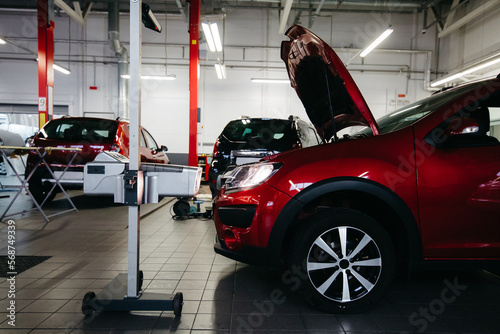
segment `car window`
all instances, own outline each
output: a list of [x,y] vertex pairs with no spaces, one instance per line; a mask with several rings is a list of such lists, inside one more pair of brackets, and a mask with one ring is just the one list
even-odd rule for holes
[[[484,83],[476,83],[476,84],[464,86],[437,94],[409,105],[381,118],[377,122],[380,129],[380,133],[387,133],[401,129],[414,123],[428,114],[444,105],[468,91],[473,91],[479,86],[484,85]],[[356,134],[371,135],[372,133],[370,128],[365,128]]]
[[490,116],[490,130],[489,135],[494,137],[498,140],[500,141],[500,106],[491,106],[490,108],[489,106]]
[[143,130],[143,132],[146,138],[149,145],[149,148],[154,151],[158,150],[158,146],[156,142],[149,132],[147,130]]
[[81,119],[63,118],[48,122],[41,130],[39,136],[40,138],[70,141],[89,141],[92,143],[97,143],[106,140],[106,141],[113,140],[115,136],[117,128],[117,122],[112,120],[92,119]]
[[222,133],[229,141],[248,141],[251,139],[262,138],[272,140],[280,140],[290,135],[291,121],[286,120],[268,119],[243,119],[239,120],[234,120],[227,124]]
[[426,135],[426,140],[438,147],[466,147],[498,145],[500,137],[500,91],[496,91],[489,95],[473,102],[464,108],[453,114],[436,128]]
[[143,147],[147,148],[148,147],[147,144],[146,139],[145,139],[143,131],[141,131],[140,140],[140,146]]

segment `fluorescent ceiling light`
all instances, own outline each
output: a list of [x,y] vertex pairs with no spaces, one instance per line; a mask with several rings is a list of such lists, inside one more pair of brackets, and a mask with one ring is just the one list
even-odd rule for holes
[[431,87],[436,87],[448,82],[449,82],[458,78],[472,73],[499,63],[500,63],[500,57],[495,59],[494,59],[473,67],[466,70],[461,71],[457,73],[434,82],[431,85]]
[[215,44],[216,50],[219,52],[223,51],[222,50],[222,44],[218,28],[217,23],[216,24],[215,22],[210,24],[210,29],[212,33]]
[[6,41],[4,39],[0,38],[0,44],[6,44]]
[[[152,80],[165,81],[169,81],[176,80],[176,75],[172,74],[171,75],[159,76],[142,75],[141,78],[143,80]],[[130,79],[130,75],[121,75],[122,78],[126,79]]]
[[218,63],[214,64],[218,79],[226,79],[226,70],[225,65],[220,63]]
[[218,28],[217,23],[213,22],[213,23],[202,22],[202,29],[204,33],[210,51],[213,52],[217,51],[220,52],[222,51],[222,44]]
[[290,84],[290,81],[287,79],[274,79],[256,78],[251,78],[251,81],[255,83],[281,83],[285,84],[286,83]]
[[361,52],[360,57],[364,57],[367,55],[393,32],[394,29],[390,26],[382,33],[382,34],[369,45]]
[[[53,69],[58,71],[64,74],[69,74],[71,73],[69,69],[63,67],[54,63],[53,64]],[[38,56],[35,60],[38,62],[39,61]]]
[[66,75],[71,73],[70,70],[58,65],[54,63],[53,66],[54,69],[64,74],[66,74]]

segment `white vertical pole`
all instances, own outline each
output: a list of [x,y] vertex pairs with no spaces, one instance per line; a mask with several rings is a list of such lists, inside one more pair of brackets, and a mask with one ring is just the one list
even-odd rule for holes
[[[142,32],[142,0],[130,0],[130,82],[129,91],[130,121],[129,162],[129,170],[133,170],[138,171],[140,166],[139,149],[139,141],[140,135],[139,131],[141,110],[141,54]],[[136,205],[129,205],[128,220],[128,276],[127,297],[131,298],[138,297],[138,282],[140,234],[140,204]]]

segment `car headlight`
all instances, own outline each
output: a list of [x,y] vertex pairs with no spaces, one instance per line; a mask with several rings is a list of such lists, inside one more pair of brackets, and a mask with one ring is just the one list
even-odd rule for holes
[[254,188],[264,183],[284,164],[281,163],[259,163],[255,164],[237,166],[228,176],[225,185],[226,192],[232,192],[246,190]]

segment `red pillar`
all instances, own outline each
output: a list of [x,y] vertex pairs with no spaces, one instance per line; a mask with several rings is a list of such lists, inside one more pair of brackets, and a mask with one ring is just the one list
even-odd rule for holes
[[198,164],[197,150],[198,146],[197,133],[198,105],[198,85],[199,47],[199,34],[200,12],[200,0],[190,0],[190,24],[189,28],[190,40],[189,44],[190,48],[189,75],[190,102],[189,115],[189,149],[188,166],[197,166]]
[[54,76],[53,66],[54,56],[54,39],[53,34],[54,26],[54,22],[48,19],[48,15],[49,11],[48,7],[47,0],[38,0],[37,16],[38,18],[38,74],[39,118],[39,127],[41,128],[46,122],[52,118],[53,112],[53,98]]

